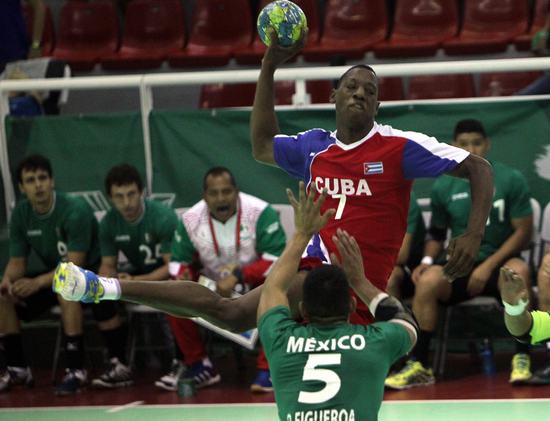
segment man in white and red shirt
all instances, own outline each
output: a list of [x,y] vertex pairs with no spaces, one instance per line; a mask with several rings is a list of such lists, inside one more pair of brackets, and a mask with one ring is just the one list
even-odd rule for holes
[[[239,191],[233,175],[226,167],[214,167],[205,174],[203,184],[203,199],[186,211],[181,217],[175,232],[171,253],[170,274],[175,279],[196,281],[201,274],[216,282],[216,291],[223,296],[230,297],[233,290],[243,293],[262,284],[272,264],[281,254],[285,246],[285,234],[276,211],[266,201]],[[198,387],[208,386],[220,381],[220,377],[207,356],[196,324],[188,319],[170,317],[169,319],[179,350],[181,350],[188,370],[184,376],[193,378]],[[252,392],[267,392],[272,390],[268,364],[263,351],[260,350],[257,361],[257,374],[251,386]],[[175,377],[167,375],[155,383],[159,387],[170,390],[175,387]],[[172,373],[180,371],[172,369]]]

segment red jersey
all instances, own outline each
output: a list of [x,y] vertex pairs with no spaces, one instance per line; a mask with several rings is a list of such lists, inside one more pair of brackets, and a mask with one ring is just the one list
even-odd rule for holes
[[469,155],[467,151],[439,142],[434,138],[415,132],[406,132],[375,123],[371,131],[362,139],[348,145],[338,141],[337,133],[319,129],[313,129],[294,136],[278,135],[274,137],[274,157],[278,165],[291,175],[305,181],[308,191],[315,182],[318,189],[327,188],[328,196],[323,206],[323,212],[331,207],[337,210],[335,217],[313,238],[306,251],[308,256],[316,256],[330,263],[330,252],[337,251],[332,239],[338,228],[344,229],[357,240],[362,252],[366,277],[377,287],[384,290],[395,263],[406,230],[410,193],[413,179],[423,177],[436,177],[453,169]]

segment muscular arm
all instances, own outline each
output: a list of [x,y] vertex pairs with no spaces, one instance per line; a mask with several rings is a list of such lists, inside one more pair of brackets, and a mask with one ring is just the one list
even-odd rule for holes
[[473,266],[476,257],[485,231],[485,225],[492,205],[492,201],[494,190],[492,168],[490,164],[482,158],[471,154],[449,174],[457,177],[466,178],[470,181],[471,197],[472,202],[467,227],[464,234],[450,241],[449,252],[450,257],[444,269],[445,273],[452,279],[462,276],[469,272]]
[[274,107],[274,74],[276,67],[268,58],[264,57],[262,64],[260,73],[256,88],[250,122],[252,149],[253,156],[256,160],[267,164],[276,165],[274,158],[273,145],[273,137],[280,132],[279,126]]
[[397,261],[396,263],[399,265],[405,265],[410,255],[410,251],[413,237],[412,233],[406,233],[403,240],[401,247],[399,251]]
[[307,28],[301,35],[300,40],[290,47],[286,48],[278,46],[278,39],[274,30],[270,35],[271,46],[267,48],[263,58],[259,78],[257,83],[251,116],[250,124],[252,148],[253,157],[258,161],[268,164],[276,165],[273,149],[273,137],[280,132],[279,126],[274,107],[274,73],[277,67],[294,55],[303,48],[307,34]]
[[264,284],[258,307],[257,319],[259,320],[264,313],[273,307],[280,305],[289,306],[287,295],[287,291],[293,279],[297,272],[302,254],[312,236],[306,233],[296,232],[281,256],[273,266]]

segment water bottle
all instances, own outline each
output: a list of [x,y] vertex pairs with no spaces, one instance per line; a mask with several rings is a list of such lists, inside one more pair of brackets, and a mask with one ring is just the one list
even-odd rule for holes
[[480,356],[484,374],[487,376],[491,376],[495,375],[496,371],[494,360],[494,356],[492,346],[490,339],[485,338],[482,343],[480,352]]

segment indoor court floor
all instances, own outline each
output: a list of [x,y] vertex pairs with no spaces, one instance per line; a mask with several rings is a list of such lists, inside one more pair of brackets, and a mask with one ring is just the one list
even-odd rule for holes
[[[143,421],[156,419],[164,421],[176,420],[197,421],[208,421],[212,420],[235,421],[249,420],[260,421],[273,421],[277,419],[275,404],[205,404],[183,405],[141,405],[141,400],[126,405],[111,407],[100,406],[90,407],[45,407],[0,409],[0,420],[18,421],[37,420],[43,421],[74,420],[84,421],[109,419],[114,421],[121,420]],[[504,420],[508,421],[547,420],[550,413],[550,399],[515,399],[513,400],[443,400],[421,401],[384,401],[379,416],[379,421],[462,421],[473,417],[480,421]]]

